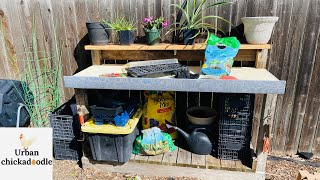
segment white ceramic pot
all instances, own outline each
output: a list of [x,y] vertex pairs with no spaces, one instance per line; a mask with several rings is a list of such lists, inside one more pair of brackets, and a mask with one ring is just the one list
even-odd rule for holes
[[251,44],[267,44],[271,37],[272,31],[275,24],[278,21],[279,17],[275,17],[269,16],[271,17],[244,17],[241,19],[244,25],[244,31],[247,42]]

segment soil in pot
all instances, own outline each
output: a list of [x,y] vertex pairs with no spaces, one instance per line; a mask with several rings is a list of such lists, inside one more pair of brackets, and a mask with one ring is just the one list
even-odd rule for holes
[[99,22],[88,22],[86,24],[88,31],[90,42],[93,45],[104,45],[108,44],[109,40],[109,33],[106,29],[105,25],[104,25]]
[[191,30],[187,30],[183,31],[183,41],[185,45],[193,45],[195,42],[195,38],[194,36],[196,35],[197,31],[196,29],[189,29]]
[[122,31],[118,31],[119,38],[121,46],[122,45],[129,45],[134,43],[134,36],[133,31],[129,30],[120,30]]
[[152,45],[160,43],[160,33],[157,29],[155,30],[144,30],[145,32],[145,34],[147,42],[148,45]]

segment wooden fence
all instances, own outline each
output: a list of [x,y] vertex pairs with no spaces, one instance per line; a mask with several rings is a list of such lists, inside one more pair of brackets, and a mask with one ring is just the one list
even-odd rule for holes
[[[280,16],[279,20],[275,27],[271,42],[272,48],[267,68],[278,78],[287,81],[286,95],[279,95],[272,124],[272,151],[276,154],[294,154],[298,151],[308,151],[320,156],[320,119],[320,44],[319,40],[320,24],[320,0],[237,0],[232,6],[222,6],[208,11],[207,14],[216,14],[225,18],[235,25],[241,24],[241,17],[248,16]],[[63,75],[70,75],[90,65],[90,53],[84,51],[83,46],[89,43],[85,22],[90,21],[96,21],[102,18],[114,17],[115,12],[122,12],[128,16],[135,17],[140,20],[148,16],[163,16],[173,22],[177,12],[170,4],[181,2],[177,0],[40,0],[8,0],[0,3],[0,15],[3,25],[5,36],[0,38],[0,78],[11,78],[12,69],[9,59],[15,54],[22,52],[27,48],[21,43],[24,36],[27,46],[31,46],[33,16],[35,18],[39,45],[39,50],[50,49],[52,45],[52,36],[54,32],[53,24],[57,25],[57,35],[63,47]],[[230,26],[219,21],[212,20],[208,23],[215,23],[226,31],[231,30]],[[70,89],[65,89],[64,96],[66,100],[75,93]],[[142,28],[139,24],[136,34],[143,36]],[[207,4],[221,1],[219,0],[208,0]],[[163,40],[172,40],[170,36],[164,36]],[[4,48],[6,43],[8,48]]]

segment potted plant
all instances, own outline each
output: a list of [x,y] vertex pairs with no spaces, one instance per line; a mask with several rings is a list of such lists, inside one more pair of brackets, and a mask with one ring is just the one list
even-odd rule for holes
[[143,30],[144,30],[147,42],[148,45],[152,45],[156,44],[160,42],[160,33],[162,29],[168,26],[168,21],[166,20],[162,17],[156,18],[158,19],[153,19],[152,15],[151,17],[145,18],[144,17]]
[[118,32],[119,40],[121,45],[129,45],[134,43],[134,30],[137,28],[135,27],[137,22],[133,19],[135,18],[129,19],[128,19],[122,14],[119,15],[115,15],[117,16],[115,18],[110,20],[109,22],[103,19],[102,22],[104,24],[110,27],[110,29],[112,29]]
[[244,17],[241,19],[244,25],[244,32],[247,42],[251,44],[267,44],[271,37],[272,31],[275,24],[278,21],[279,17],[275,17],[269,16],[271,17]]
[[231,23],[230,22],[223,18],[219,16],[211,15],[206,16],[202,16],[206,11],[217,6],[223,5],[226,4],[230,4],[233,2],[221,2],[209,5],[210,6],[205,7],[206,1],[208,0],[201,0],[198,4],[198,0],[186,0],[186,3],[182,4],[171,4],[171,5],[176,7],[181,13],[182,17],[179,22],[174,23],[175,27],[171,29],[167,32],[170,33],[177,30],[178,30],[182,33],[183,37],[183,40],[184,44],[194,44],[194,39],[202,32],[207,32],[208,36],[206,41],[208,40],[209,34],[209,30],[213,29],[217,29],[222,32],[223,32],[221,29],[211,24],[202,21],[212,18],[219,19],[227,23]]
[[104,45],[108,44],[109,40],[109,34],[110,34],[107,30],[105,25],[99,22],[87,22],[86,25],[87,28],[90,41],[91,44],[96,45]]

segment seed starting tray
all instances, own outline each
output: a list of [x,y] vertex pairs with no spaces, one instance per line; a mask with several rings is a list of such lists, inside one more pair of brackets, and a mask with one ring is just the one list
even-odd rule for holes
[[154,65],[142,66],[138,66],[134,67],[126,68],[128,75],[135,77],[144,77],[150,75],[167,73],[170,72],[180,70],[186,66],[179,63],[174,63],[170,64],[162,64]]

